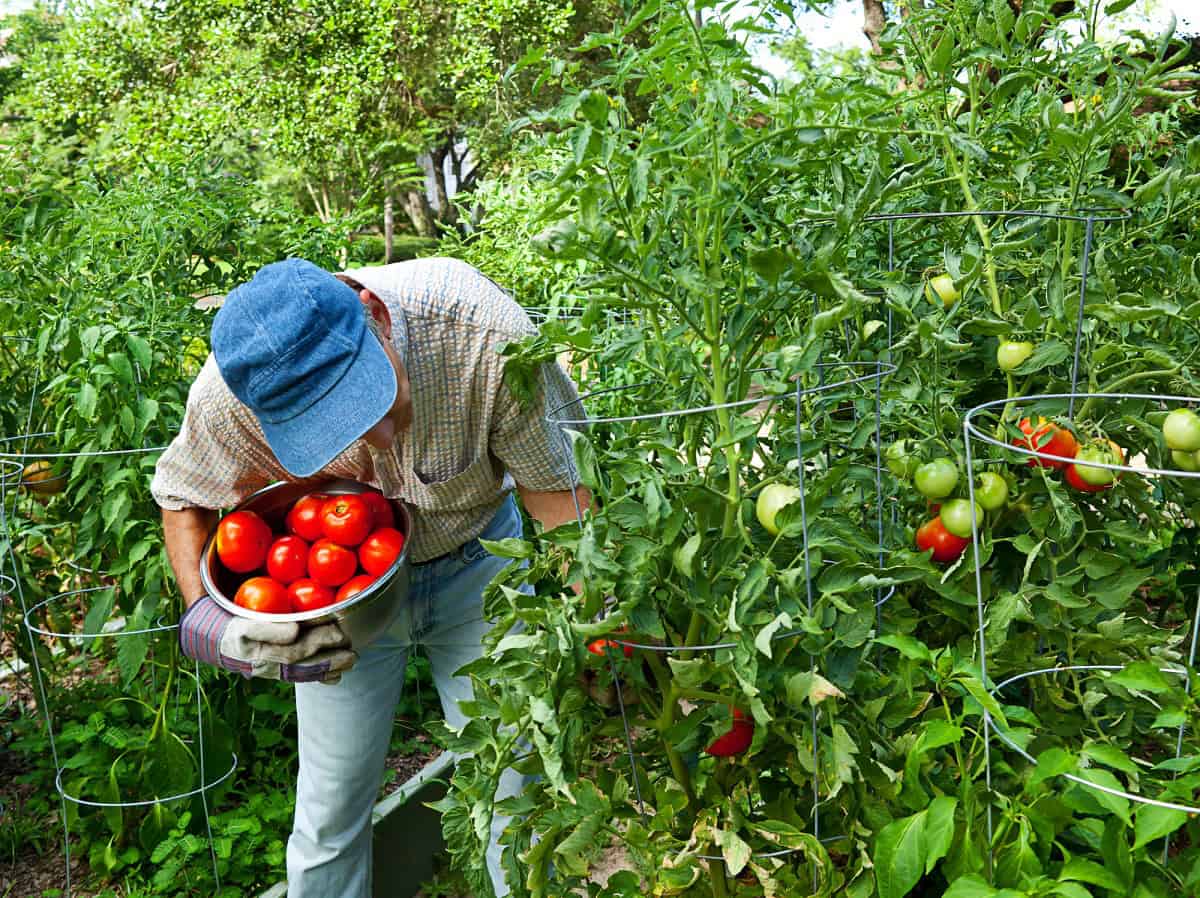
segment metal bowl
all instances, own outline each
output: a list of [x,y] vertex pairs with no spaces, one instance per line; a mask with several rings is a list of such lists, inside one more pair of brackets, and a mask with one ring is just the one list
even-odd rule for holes
[[[310,626],[336,621],[356,651],[375,640],[393,624],[407,599],[409,588],[412,517],[405,503],[390,499],[396,517],[396,528],[405,535],[405,544],[397,560],[366,589],[343,601],[323,608],[286,614],[276,614],[253,611],[236,605],[231,598],[243,576],[228,571],[220,564],[216,552],[216,529],[209,535],[201,559],[200,576],[208,595],[227,612],[243,618],[273,622],[296,622]],[[334,480],[325,482],[280,482],[261,489],[244,500],[235,510],[253,511],[265,520],[275,532],[284,532],[287,512],[298,499],[312,491],[333,495],[372,492],[370,487],[352,480]]]

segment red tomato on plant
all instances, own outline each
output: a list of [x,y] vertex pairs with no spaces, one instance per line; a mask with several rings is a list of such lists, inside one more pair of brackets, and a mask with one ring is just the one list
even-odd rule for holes
[[405,536],[395,528],[386,527],[374,530],[358,548],[358,556],[362,567],[366,572],[378,577],[389,569],[400,554],[405,543]]
[[[1013,445],[1067,458],[1074,458],[1078,450],[1077,442],[1072,432],[1040,417],[1036,429],[1027,417],[1018,422],[1020,430],[1025,434],[1025,439],[1014,440]],[[1032,457],[1026,462],[1030,466],[1050,467],[1057,469],[1065,468],[1069,462]]]
[[321,510],[322,536],[342,546],[351,547],[359,545],[371,533],[373,516],[370,507],[360,495],[349,494],[334,496],[327,500]]
[[357,569],[357,557],[353,551],[328,539],[320,539],[311,546],[307,560],[308,573],[311,578],[326,587],[338,587],[353,577]]
[[303,578],[295,581],[289,586],[287,592],[296,612],[315,610],[333,604],[335,600],[334,591],[310,578]]
[[256,513],[249,511],[235,511],[225,516],[218,525],[216,539],[216,550],[221,562],[230,570],[237,573],[248,573],[261,567],[265,559],[273,537],[270,527]]
[[289,613],[293,611],[292,603],[289,598],[287,588],[277,581],[269,577],[258,576],[250,578],[243,582],[235,595],[235,604],[250,610],[267,613]]
[[587,648],[590,653],[601,656],[607,655],[610,649],[615,652],[619,650],[623,650],[625,657],[630,658],[633,656],[634,650],[632,646],[608,639],[601,638],[592,641],[588,644]]
[[1080,476],[1077,465],[1073,464],[1066,469],[1064,479],[1068,485],[1077,490],[1083,492],[1100,492],[1111,488],[1113,484],[1109,484],[1101,485],[1088,483]]
[[289,532],[311,543],[323,537],[320,514],[322,508],[329,497],[326,493],[310,493],[297,500],[289,511],[286,518],[286,526]]
[[729,730],[717,738],[704,749],[705,753],[715,757],[728,757],[737,755],[746,751],[752,742],[754,730],[754,719],[747,718],[740,709],[734,708],[732,712],[733,721]]
[[267,554],[266,565],[268,575],[286,586],[307,575],[307,560],[309,544],[298,536],[291,535],[278,538],[272,544]]
[[339,603],[365,590],[374,582],[376,578],[367,574],[361,574],[353,577],[344,584],[339,590],[336,595],[335,602]]
[[390,528],[395,528],[395,515],[391,502],[380,493],[371,491],[360,494],[361,498],[366,502],[372,513],[373,529]]
[[932,560],[942,563],[953,562],[961,556],[967,545],[971,543],[970,539],[957,536],[946,530],[940,516],[931,519],[918,529],[916,535],[916,545],[919,552],[933,551]]

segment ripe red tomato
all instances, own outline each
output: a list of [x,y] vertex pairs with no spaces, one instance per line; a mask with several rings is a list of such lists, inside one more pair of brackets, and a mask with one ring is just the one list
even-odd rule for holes
[[403,549],[405,538],[401,532],[392,528],[380,528],[371,533],[358,549],[358,557],[362,567],[367,573],[378,576],[387,571],[392,565]]
[[308,574],[314,580],[325,587],[338,587],[350,579],[357,569],[357,558],[353,551],[327,539],[320,539],[310,547],[307,562]]
[[626,658],[631,658],[634,652],[633,647],[627,644],[623,644],[617,641],[601,638],[592,641],[588,644],[587,648],[590,653],[601,656],[606,656],[611,647],[612,651],[624,650],[623,651]]
[[320,516],[323,536],[342,546],[351,547],[359,545],[370,534],[372,527],[372,512],[366,501],[360,495],[349,494],[330,497],[322,507]]
[[353,577],[344,584],[338,591],[336,595],[335,602],[341,602],[361,592],[366,589],[374,582],[376,578],[367,574],[361,574]]
[[[1028,418],[1023,418],[1018,426],[1026,438],[1013,441],[1013,445],[1067,458],[1074,458],[1078,449],[1077,441],[1071,432],[1043,418],[1039,418],[1036,430]],[[1039,466],[1060,469],[1065,468],[1069,462],[1031,457],[1026,464],[1030,466]]]
[[378,492],[366,492],[359,495],[366,502],[372,513],[373,529],[390,528],[395,528],[395,515],[391,502]]
[[325,502],[329,499],[329,495],[322,493],[310,493],[297,500],[289,511],[286,518],[286,526],[289,532],[311,543],[323,537],[320,514]]
[[272,544],[267,554],[266,564],[268,575],[286,586],[306,576],[309,544],[298,536],[291,535],[278,538]]
[[959,558],[971,540],[951,534],[945,527],[939,516],[931,519],[918,529],[916,535],[916,547],[921,552],[933,550],[932,557],[934,561],[944,563],[953,562]]
[[250,578],[243,582],[235,595],[235,604],[254,611],[269,613],[290,613],[293,609],[286,587],[272,578],[260,576]]
[[329,588],[309,578],[295,580],[288,588],[287,593],[296,612],[315,610],[333,604],[335,600],[334,592]]
[[732,714],[733,720],[730,729],[725,733],[717,738],[704,749],[705,753],[715,757],[728,757],[740,754],[746,751],[752,742],[754,730],[754,720],[746,717],[739,709],[734,708]]
[[235,511],[225,516],[218,525],[216,540],[216,549],[221,562],[230,570],[237,573],[248,573],[261,567],[265,559],[273,537],[270,527],[256,514],[250,511]]

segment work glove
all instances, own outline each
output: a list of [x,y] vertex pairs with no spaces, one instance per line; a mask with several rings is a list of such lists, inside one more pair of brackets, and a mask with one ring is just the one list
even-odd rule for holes
[[193,603],[184,613],[179,622],[180,649],[189,657],[249,677],[255,676],[282,680],[294,683],[311,682],[336,683],[359,657],[349,646],[349,641],[335,622],[305,628],[295,622],[268,622],[239,617],[226,612],[210,596],[204,596]]

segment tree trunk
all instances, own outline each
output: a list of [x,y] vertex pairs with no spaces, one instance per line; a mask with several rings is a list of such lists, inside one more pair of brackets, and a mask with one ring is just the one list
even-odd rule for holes
[[423,237],[432,237],[436,235],[436,227],[433,211],[427,199],[423,186],[405,191],[403,199],[405,211],[409,218],[416,233]]
[[431,151],[430,156],[432,163],[435,200],[438,220],[443,224],[453,227],[457,220],[457,211],[455,206],[450,200],[446,183],[445,160],[452,150],[454,138],[452,135],[445,138],[442,144]]
[[393,256],[394,242],[394,202],[392,190],[388,189],[385,196],[384,203],[384,264],[390,264]]
[[863,32],[870,42],[873,55],[879,55],[883,52],[879,39],[886,27],[886,14],[881,0],[862,0],[864,21]]

